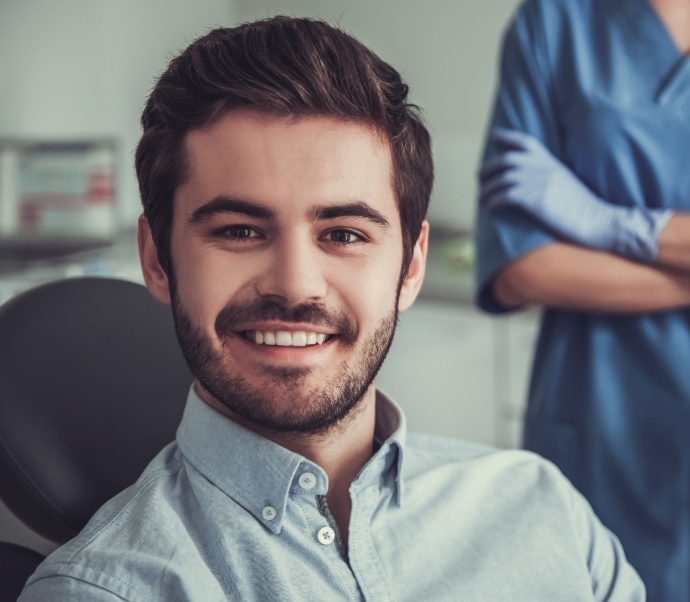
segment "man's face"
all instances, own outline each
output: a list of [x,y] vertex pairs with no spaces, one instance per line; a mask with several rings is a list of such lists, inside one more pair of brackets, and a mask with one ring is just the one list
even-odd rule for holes
[[[387,144],[369,127],[321,117],[288,119],[246,112],[231,112],[207,129],[187,134],[189,177],[176,192],[171,238],[172,263],[175,277],[169,300],[149,272],[147,283],[157,297],[172,303],[180,344],[200,384],[205,400],[251,425],[278,432],[323,433],[347,415],[366,394],[373,394],[371,383],[390,346],[399,308],[410,306],[422,281],[427,227],[418,244],[411,269],[417,277],[400,280],[402,241],[400,220],[391,183],[391,155]],[[147,271],[146,248],[152,256],[152,243],[144,239],[142,253],[145,276]]]

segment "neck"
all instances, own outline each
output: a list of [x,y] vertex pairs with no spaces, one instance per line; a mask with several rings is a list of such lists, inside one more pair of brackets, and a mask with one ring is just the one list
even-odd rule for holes
[[650,0],[652,4],[658,13],[660,18],[663,23],[682,54],[688,54],[690,51],[690,0]]

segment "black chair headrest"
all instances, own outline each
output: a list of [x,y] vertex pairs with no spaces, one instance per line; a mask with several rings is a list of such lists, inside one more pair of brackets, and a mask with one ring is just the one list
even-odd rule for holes
[[42,536],[61,543],[78,533],[101,504],[135,481],[152,457],[174,438],[192,378],[176,339],[170,309],[156,302],[141,284],[106,278],[76,278],[46,284],[22,293],[0,307],[0,497],[17,517]]

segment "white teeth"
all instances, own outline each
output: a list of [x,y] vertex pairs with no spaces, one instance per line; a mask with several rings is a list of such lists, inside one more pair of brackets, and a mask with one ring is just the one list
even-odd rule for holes
[[306,346],[307,342],[307,334],[304,332],[294,332],[292,335],[292,346],[298,346],[302,347]]
[[257,344],[283,346],[303,347],[323,344],[330,335],[322,333],[299,331],[292,332],[288,331],[247,331],[246,334],[247,339]]
[[292,346],[292,335],[290,332],[282,331],[277,331],[275,337],[275,341],[277,346]]

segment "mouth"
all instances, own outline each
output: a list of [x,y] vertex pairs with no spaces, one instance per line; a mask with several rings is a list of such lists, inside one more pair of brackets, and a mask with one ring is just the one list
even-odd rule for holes
[[239,333],[242,337],[255,344],[271,346],[292,347],[306,347],[310,346],[321,345],[332,339],[335,335],[324,333],[301,331],[269,331],[247,330]]

